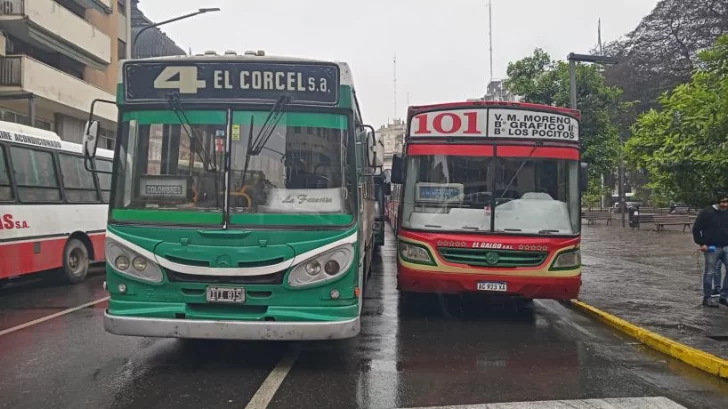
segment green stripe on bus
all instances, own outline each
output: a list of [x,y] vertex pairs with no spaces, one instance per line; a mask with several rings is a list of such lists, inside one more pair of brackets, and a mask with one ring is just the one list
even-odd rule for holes
[[[145,111],[131,112],[124,113],[123,121],[137,120],[140,125],[161,124],[181,124],[180,120],[174,112],[170,110],[143,110]],[[226,123],[226,111],[199,111],[191,110],[185,112],[190,124],[213,124],[217,125]]]
[[[131,209],[114,209],[111,216],[112,220],[123,222],[137,222],[183,224],[203,224],[222,225],[222,212],[209,212],[182,210]],[[244,214],[238,215],[232,214],[231,219],[231,224],[236,225],[303,225],[307,226],[324,225],[350,225],[353,221],[353,216],[344,214],[326,215],[284,214]]]
[[[348,128],[348,121],[346,117],[340,114],[287,112],[282,115],[279,124],[281,126],[318,127],[345,130]],[[236,111],[233,115],[233,123],[246,126],[250,125],[251,116],[255,125],[262,126],[268,116],[268,112],[254,111]]]

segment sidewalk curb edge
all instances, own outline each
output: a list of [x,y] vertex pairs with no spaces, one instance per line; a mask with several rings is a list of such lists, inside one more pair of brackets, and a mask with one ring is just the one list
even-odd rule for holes
[[716,356],[680,343],[666,337],[662,336],[624,320],[578,300],[571,300],[570,303],[574,306],[587,313],[596,317],[610,326],[654,349],[689,365],[721,378],[728,378],[728,361]]

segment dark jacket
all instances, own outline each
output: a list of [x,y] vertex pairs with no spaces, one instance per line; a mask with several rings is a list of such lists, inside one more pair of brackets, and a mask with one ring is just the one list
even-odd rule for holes
[[721,247],[728,246],[728,211],[722,211],[718,210],[718,206],[714,205],[702,210],[695,221],[692,231],[695,243],[699,245],[704,245]]

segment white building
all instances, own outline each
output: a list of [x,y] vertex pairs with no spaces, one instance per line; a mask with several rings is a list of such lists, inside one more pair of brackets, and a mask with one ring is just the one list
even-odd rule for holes
[[384,169],[391,169],[392,156],[396,153],[402,153],[404,142],[404,137],[406,130],[406,122],[400,119],[395,119],[386,125],[381,126],[377,133],[378,137],[382,139],[384,146]]
[[[0,0],[0,120],[14,122],[54,131],[67,141],[80,142],[91,104],[94,99],[115,100],[118,77],[119,61],[126,58],[126,31],[125,0]],[[101,122],[101,148],[113,147],[118,110],[111,104],[96,104],[95,112]],[[132,0],[134,9],[138,0]]]

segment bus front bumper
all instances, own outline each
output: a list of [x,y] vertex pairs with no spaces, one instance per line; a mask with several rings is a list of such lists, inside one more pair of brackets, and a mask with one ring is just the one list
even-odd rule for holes
[[360,333],[360,317],[343,321],[309,322],[258,321],[204,320],[152,318],[122,316],[109,314],[107,310],[104,314],[104,326],[107,332],[120,335],[173,338],[212,339],[241,340],[327,340],[353,338]]
[[[533,299],[544,299],[567,300],[578,298],[581,285],[581,274],[565,277],[544,277],[474,274],[459,274],[423,271],[408,268],[400,265],[398,271],[398,290],[405,292],[452,294],[465,293],[479,293],[495,295],[518,296]],[[508,289],[502,292],[492,291],[478,291],[478,282],[505,283]]]

